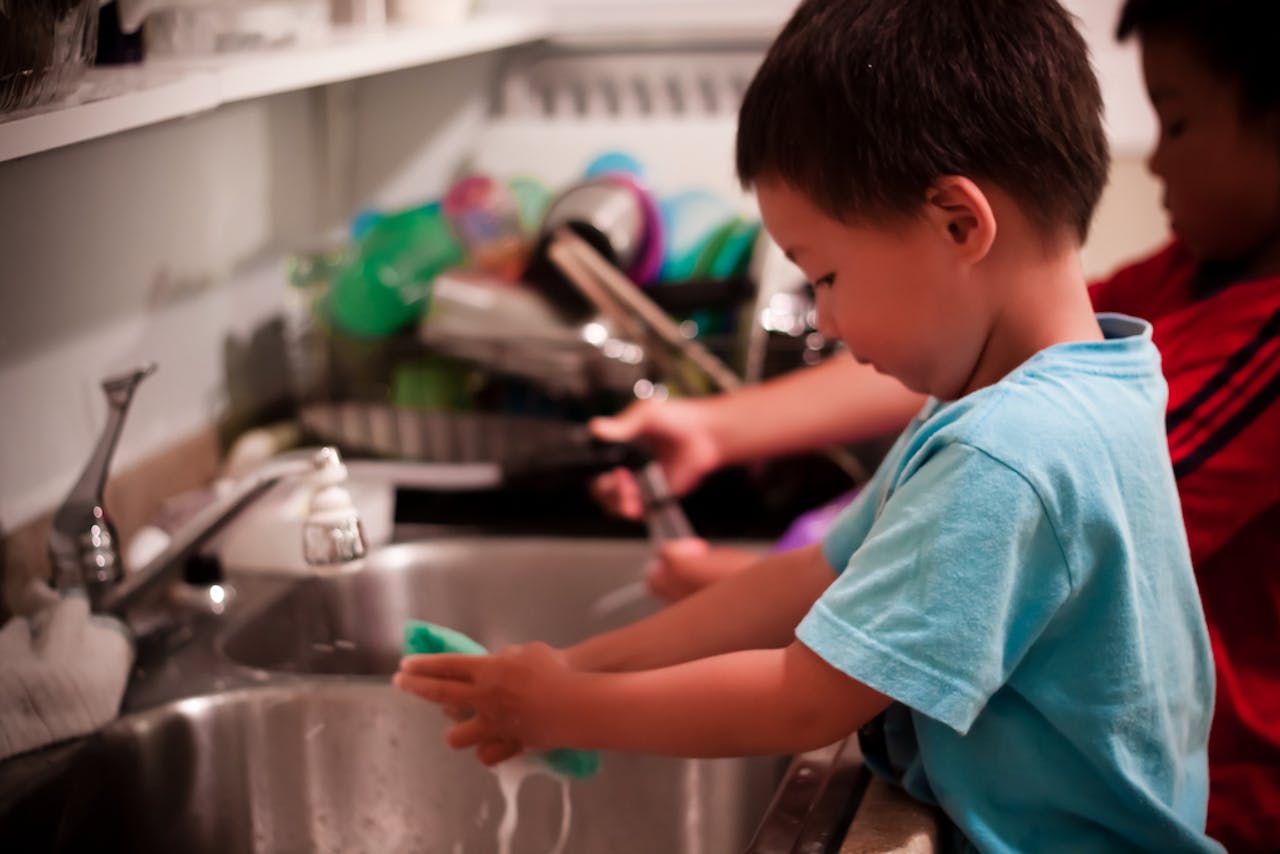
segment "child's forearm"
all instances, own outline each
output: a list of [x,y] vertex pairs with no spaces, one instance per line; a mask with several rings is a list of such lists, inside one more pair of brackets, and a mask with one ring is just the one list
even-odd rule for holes
[[719,582],[643,620],[613,632],[597,636],[566,650],[566,658],[573,669],[584,671],[630,671],[657,668],[731,651],[785,646],[792,641],[796,625],[835,577],[817,545],[769,556],[736,576]]
[[[906,388],[900,381],[855,361],[849,354],[841,351],[815,367],[793,371],[780,377],[724,395],[706,399],[709,421],[723,463],[737,463],[812,449],[834,443],[862,441],[896,433],[904,427],[923,404],[925,397]],[[805,413],[803,418],[792,417],[799,412]]]
[[887,705],[889,699],[833,669],[797,641],[785,649],[743,651],[651,671],[621,674],[578,674],[574,687],[563,696],[564,712],[557,722],[553,742],[588,748],[614,749],[690,757],[713,757],[792,753],[817,748],[842,738],[862,725]]

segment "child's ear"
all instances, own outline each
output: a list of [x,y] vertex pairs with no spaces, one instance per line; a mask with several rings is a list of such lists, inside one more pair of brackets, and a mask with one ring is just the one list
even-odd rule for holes
[[928,189],[926,196],[926,216],[937,228],[940,234],[954,246],[961,258],[972,263],[982,260],[990,250],[997,232],[997,223],[987,196],[972,180],[961,176],[943,176]]

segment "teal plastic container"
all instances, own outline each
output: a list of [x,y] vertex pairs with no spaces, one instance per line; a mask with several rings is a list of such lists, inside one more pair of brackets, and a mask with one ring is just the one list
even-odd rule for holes
[[438,203],[394,214],[379,216],[364,223],[353,258],[339,271],[333,282],[328,311],[336,328],[355,337],[378,338],[392,335],[413,324],[427,309],[432,281],[438,274],[463,264],[465,256]]

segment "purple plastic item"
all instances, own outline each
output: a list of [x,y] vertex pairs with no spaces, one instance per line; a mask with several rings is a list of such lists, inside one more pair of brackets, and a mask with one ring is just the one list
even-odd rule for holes
[[825,504],[801,514],[788,527],[772,548],[771,552],[780,552],[787,551],[821,541],[843,509],[851,503],[861,491],[861,487],[857,487],[832,499]]
[[665,249],[662,218],[654,195],[640,178],[623,172],[611,172],[600,176],[601,179],[624,186],[631,190],[640,201],[644,218],[645,237],[643,245],[636,259],[628,273],[635,283],[645,285],[655,281],[661,270]]

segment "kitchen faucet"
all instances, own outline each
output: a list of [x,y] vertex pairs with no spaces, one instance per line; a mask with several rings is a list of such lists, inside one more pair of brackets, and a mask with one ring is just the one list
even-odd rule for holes
[[55,587],[85,590],[95,611],[112,613],[121,617],[160,581],[167,578],[206,542],[263,492],[282,480],[306,477],[312,486],[310,505],[302,528],[303,556],[309,565],[345,564],[362,558],[368,550],[363,526],[344,485],[347,471],[336,448],[324,446],[308,458],[294,457],[270,461],[238,482],[229,494],[214,501],[173,533],[168,546],[145,565],[126,574],[121,561],[117,535],[103,504],[103,487],[121,427],[136,385],[156,369],[152,363],[131,372],[102,382],[111,410],[107,425],[82,475],[55,514],[49,544]]
[[301,533],[304,559],[309,565],[319,566],[351,563],[365,556],[368,546],[362,523],[346,488],[347,471],[336,448],[324,446],[308,457],[291,457],[269,461],[239,481],[229,494],[201,510],[189,521],[173,533],[169,545],[148,563],[127,575],[102,595],[96,604],[97,609],[122,616],[150,590],[167,577],[256,498],[281,481],[304,477],[311,484],[312,491]]
[[85,589],[92,601],[109,586],[119,581],[123,573],[117,533],[104,507],[103,493],[108,469],[129,407],[138,384],[155,371],[156,364],[148,363],[130,372],[103,380],[102,385],[109,407],[107,423],[93,452],[80,477],[54,515],[49,538],[49,552],[54,586],[63,589]]

